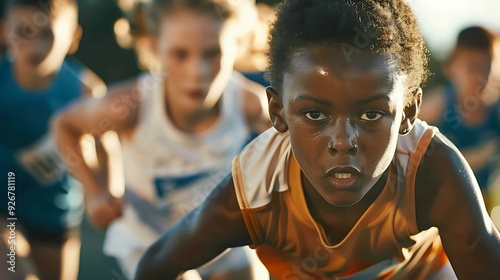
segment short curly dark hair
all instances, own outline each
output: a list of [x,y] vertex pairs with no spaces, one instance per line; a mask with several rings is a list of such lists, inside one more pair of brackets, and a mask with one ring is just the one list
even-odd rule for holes
[[[273,25],[268,41],[270,45],[268,56],[269,63],[266,75],[267,79],[278,92],[282,91],[284,72],[288,70],[290,59],[298,50],[304,47],[316,44],[337,44],[345,47],[355,53],[366,50],[376,53],[389,53],[395,57],[401,72],[407,75],[408,98],[426,81],[428,74],[427,66],[428,60],[428,52],[411,9],[403,0],[284,0],[284,2],[277,6],[277,18]],[[361,42],[360,36],[366,38],[365,42]]]

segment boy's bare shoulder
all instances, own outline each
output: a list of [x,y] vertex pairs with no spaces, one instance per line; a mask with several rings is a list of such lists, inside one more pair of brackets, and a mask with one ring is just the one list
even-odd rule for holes
[[473,176],[473,174],[468,172],[470,168],[468,166],[465,160],[453,143],[440,133],[437,133],[433,138],[430,143],[425,154],[422,158],[420,165],[417,172],[417,183],[418,187],[422,187],[428,189],[436,189],[450,186],[445,182],[457,180],[463,177]]
[[[453,143],[449,140],[441,133],[437,133],[433,138],[428,146],[427,151],[422,160],[422,165],[433,165],[433,168],[437,168],[436,172],[440,172],[450,167],[449,165],[445,165],[442,163],[447,162],[449,163],[454,161],[455,157],[460,157],[460,153]],[[441,163],[436,161],[441,160]]]
[[480,206],[479,204],[474,204],[474,201],[480,201],[482,197],[473,173],[465,159],[453,143],[439,132],[432,140],[418,168],[415,186],[415,194],[417,214],[417,222],[420,229],[426,229],[432,226],[437,226],[441,224],[446,224],[449,219],[450,215],[457,214],[456,209],[464,209],[472,211],[476,211]]

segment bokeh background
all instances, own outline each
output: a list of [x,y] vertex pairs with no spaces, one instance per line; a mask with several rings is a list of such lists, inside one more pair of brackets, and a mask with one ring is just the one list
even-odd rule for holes
[[[443,82],[444,78],[440,70],[440,66],[450,52],[459,29],[472,25],[480,25],[490,28],[493,32],[500,33],[500,0],[409,0],[409,4],[413,7],[430,51],[431,57],[430,69],[433,74],[425,87],[430,88]],[[140,71],[134,50],[120,47],[116,39],[115,32],[119,31],[115,24],[124,15],[118,4],[118,0],[78,0],[79,8],[79,20],[84,32],[80,47],[75,57],[102,78],[105,83],[109,85],[115,82],[136,76]],[[82,244],[79,279],[86,280],[108,279],[113,280],[124,280],[119,268],[114,260],[102,254],[103,232],[94,229],[88,222],[84,221],[82,228]],[[279,2],[275,0],[258,1],[256,2],[273,5]]]
[[[430,88],[445,81],[440,69],[441,64],[447,57],[453,46],[457,34],[462,28],[472,25],[481,25],[489,28],[500,35],[500,0],[410,0],[409,3],[414,10],[431,55],[430,68],[432,74],[425,87]],[[141,71],[138,66],[134,50],[121,48],[117,42],[115,34],[115,22],[124,16],[116,0],[79,0],[80,12],[80,23],[83,27],[84,33],[79,49],[75,56],[96,73],[108,84],[135,76]],[[114,260],[103,255],[102,248],[103,233],[96,230],[84,220],[82,236],[82,252],[79,279],[86,280],[104,279],[117,280],[122,280],[121,271]],[[281,1],[275,0],[257,1],[257,3],[264,3],[272,6]]]

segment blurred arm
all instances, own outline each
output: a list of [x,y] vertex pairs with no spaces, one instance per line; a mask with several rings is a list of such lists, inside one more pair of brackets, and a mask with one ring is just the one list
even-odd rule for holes
[[[92,169],[84,159],[80,143],[81,136],[88,133],[97,139],[101,139],[104,148],[101,152],[119,151],[120,147],[116,136],[108,131],[115,131],[119,134],[129,131],[135,126],[139,108],[138,103],[141,99],[137,97],[136,81],[132,81],[112,88],[107,95],[100,99],[90,98],[84,99],[58,114],[52,121],[52,130],[61,156],[72,173],[84,186],[87,200],[92,202],[94,198],[100,197],[98,203],[103,204],[110,199],[108,187],[109,183],[100,173]],[[123,182],[123,178],[113,178],[113,175],[123,176],[121,162],[116,161],[116,157],[108,155],[109,161],[105,168],[105,174],[109,176],[110,184]],[[115,210],[110,209],[106,211],[113,212],[112,216],[119,216],[120,205],[116,205]],[[109,221],[96,225],[99,227],[105,227]]]

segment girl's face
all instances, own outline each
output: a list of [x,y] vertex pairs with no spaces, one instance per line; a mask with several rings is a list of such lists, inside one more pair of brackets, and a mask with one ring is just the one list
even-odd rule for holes
[[195,110],[203,106],[213,106],[226,86],[232,72],[236,50],[236,42],[235,38],[227,26],[229,20],[224,21],[213,14],[194,11],[186,9],[181,9],[164,15],[161,20],[157,43],[157,49],[162,68],[166,75],[166,91],[170,101],[188,110]]
[[392,160],[396,147],[400,127],[404,117],[404,76],[398,73],[393,59],[387,54],[360,53],[351,57],[349,62],[339,48],[328,46],[304,48],[292,57],[289,69],[284,75],[283,90],[278,97],[270,89],[270,111],[276,128],[281,131],[289,130],[293,152],[305,176],[304,187],[314,187],[331,205],[345,207],[358,203],[373,186],[372,180],[383,174]]

